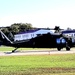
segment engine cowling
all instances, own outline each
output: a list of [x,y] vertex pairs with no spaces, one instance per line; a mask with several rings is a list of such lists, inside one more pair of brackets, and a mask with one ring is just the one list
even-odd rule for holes
[[62,44],[66,43],[66,40],[63,38],[57,38],[56,41],[57,44],[61,44],[62,42]]

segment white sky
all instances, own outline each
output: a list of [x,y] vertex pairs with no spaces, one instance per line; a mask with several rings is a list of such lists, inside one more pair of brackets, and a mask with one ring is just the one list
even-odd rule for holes
[[48,28],[46,27],[52,28],[56,26],[60,26],[60,28],[65,28],[69,27],[75,29],[75,0],[0,0],[0,12],[1,10],[0,15],[0,26],[10,26],[11,24],[18,23],[30,23],[35,27],[40,27],[44,28],[44,27]]

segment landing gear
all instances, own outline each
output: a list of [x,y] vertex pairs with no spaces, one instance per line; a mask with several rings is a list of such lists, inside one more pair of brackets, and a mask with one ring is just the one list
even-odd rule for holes
[[61,51],[61,48],[57,48],[58,51]]
[[12,50],[12,53],[16,51],[18,48],[14,48],[16,49]]
[[66,51],[70,51],[70,47],[69,43],[66,43]]
[[68,45],[66,48],[66,51],[70,51],[70,47]]

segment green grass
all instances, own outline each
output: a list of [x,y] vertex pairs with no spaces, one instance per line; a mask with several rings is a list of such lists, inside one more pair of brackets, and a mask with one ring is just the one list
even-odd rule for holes
[[[11,51],[15,49],[16,48],[12,47],[1,46],[0,49],[0,51]],[[32,50],[34,48],[18,48],[18,50]],[[36,51],[36,48],[35,49]]]
[[[19,48],[17,49],[18,51],[25,50],[55,50],[53,51],[57,50],[56,51],[58,50],[55,48]],[[11,51],[15,49],[14,47],[1,46],[0,49],[0,51]],[[66,50],[64,47],[62,50]],[[75,50],[75,48],[72,48],[72,50]]]
[[75,54],[63,54],[61,55],[42,55],[28,56],[8,56],[4,57],[6,56],[1,56],[0,59],[0,75],[64,75],[62,74],[67,75],[74,75],[75,73]]
[[[16,50],[43,50],[41,49],[46,50],[48,50],[46,49],[50,50],[50,48],[19,48]],[[12,47],[1,46],[0,49],[0,51],[11,51],[15,49],[16,48]]]
[[10,51],[14,49],[13,47],[8,47],[4,46],[6,47],[2,46],[0,47],[0,51]]

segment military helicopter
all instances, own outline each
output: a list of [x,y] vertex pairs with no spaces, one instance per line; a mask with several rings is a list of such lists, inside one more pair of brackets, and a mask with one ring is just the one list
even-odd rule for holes
[[[44,34],[40,34],[35,37],[30,38],[28,39],[16,41],[11,41],[0,29],[0,45],[8,46],[13,47],[15,47],[15,49],[11,51],[14,52],[19,48],[57,48],[58,52],[59,51],[63,48],[66,48],[67,51],[71,50],[69,49],[75,46],[75,39],[72,37],[64,35],[62,32],[59,31],[63,29],[58,28],[60,27],[55,27],[54,30],[57,30],[53,33],[51,33],[49,32]],[[48,30],[52,30],[54,29],[50,29]]]

